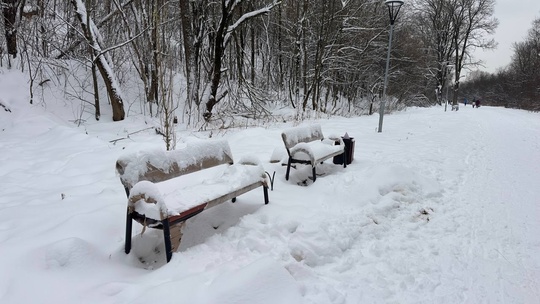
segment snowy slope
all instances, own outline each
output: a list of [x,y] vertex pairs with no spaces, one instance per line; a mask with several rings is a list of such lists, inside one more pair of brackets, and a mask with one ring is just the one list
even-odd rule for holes
[[[540,289],[540,114],[508,109],[484,107],[477,109],[462,107],[459,112],[444,112],[443,108],[412,109],[385,117],[384,133],[376,133],[378,116],[313,121],[322,125],[324,134],[348,134],[356,139],[355,161],[345,169],[326,161],[318,172],[326,173],[309,186],[296,185],[310,176],[309,168],[293,170],[290,181],[285,181],[285,167],[269,162],[271,156],[284,150],[280,132],[293,124],[278,124],[260,128],[225,130],[212,135],[228,139],[235,159],[256,153],[269,173],[277,172],[274,191],[270,192],[270,204],[265,206],[259,190],[240,196],[236,204],[224,204],[204,212],[188,222],[182,245],[169,264],[165,264],[159,232],[147,231],[141,236],[141,227],[136,225],[133,251],[129,256],[123,253],[126,200],[123,188],[114,171],[114,163],[120,154],[147,148],[164,148],[163,142],[142,117],[130,117],[123,122],[87,121],[79,127],[70,121],[70,112],[62,102],[28,106],[24,80],[20,74],[0,73],[0,101],[10,107],[11,112],[0,110],[0,303],[166,303],[340,303],[539,303]],[[178,136],[181,142],[190,137],[206,138],[209,134],[180,130]],[[110,142],[140,130],[122,141]]]

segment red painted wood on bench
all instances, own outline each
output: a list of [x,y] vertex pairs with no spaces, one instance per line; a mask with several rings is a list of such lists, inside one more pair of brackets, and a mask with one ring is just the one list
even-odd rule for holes
[[208,203],[205,203],[200,205],[193,207],[190,209],[180,213],[179,215],[169,216],[169,221],[173,223],[183,219],[185,218],[189,218],[201,212],[206,208],[207,204]]

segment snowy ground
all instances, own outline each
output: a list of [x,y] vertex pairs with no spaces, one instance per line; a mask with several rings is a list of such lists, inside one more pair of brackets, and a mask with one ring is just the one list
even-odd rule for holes
[[[192,304],[317,303],[540,303],[540,114],[499,108],[462,106],[459,112],[444,112],[443,108],[413,109],[385,117],[383,133],[376,133],[378,115],[349,119],[318,120],[326,134],[349,134],[356,139],[355,161],[345,169],[327,162],[320,171],[326,174],[307,187],[296,185],[309,176],[309,170],[293,170],[290,181],[284,181],[285,167],[268,162],[275,151],[284,151],[279,132],[292,124],[277,124],[262,128],[240,129],[214,132],[213,136],[228,139],[235,159],[256,153],[268,172],[277,172],[269,205],[263,205],[262,191],[256,190],[241,196],[235,205],[226,203],[204,212],[188,222],[182,246],[168,265],[163,263],[159,234],[148,230],[140,237],[141,227],[137,225],[133,251],[129,256],[123,253],[126,201],[124,191],[114,170],[115,160],[123,153],[151,147],[164,147],[162,140],[151,130],[136,133],[114,144],[110,141],[149,127],[140,117],[131,116],[124,122],[87,122],[79,127],[72,123],[65,107],[51,102],[30,107],[17,76],[4,73],[0,78],[0,101],[12,111],[0,111],[0,303],[188,303]],[[204,137],[209,134],[183,131],[178,134],[180,142],[189,136]]]

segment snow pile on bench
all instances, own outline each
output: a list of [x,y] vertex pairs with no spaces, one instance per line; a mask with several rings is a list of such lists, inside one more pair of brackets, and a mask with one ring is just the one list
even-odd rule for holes
[[[240,162],[223,168],[218,168],[216,176],[211,176],[211,174],[201,174],[190,179],[189,183],[183,183],[175,178],[161,182],[153,183],[146,181],[141,181],[134,186],[130,194],[130,202],[138,213],[152,219],[161,220],[166,217],[177,216],[190,209],[216,200],[229,194],[237,192],[258,182],[265,182],[266,176],[264,168],[259,164],[254,165],[246,164]],[[140,193],[144,193],[146,197],[139,197]],[[213,204],[219,204],[222,200],[218,200]],[[204,209],[212,207],[207,205]]]
[[322,130],[320,125],[316,124],[316,125],[305,126],[290,128],[282,132],[282,137],[284,142],[287,149],[290,149],[298,143],[303,142],[310,142],[316,140],[322,140],[323,138]]
[[233,163],[232,153],[226,140],[190,140],[185,148],[171,151],[156,150],[140,151],[123,155],[117,160],[116,169],[124,186],[129,189],[133,187],[137,182],[145,180],[153,182],[160,182],[175,177],[197,171],[204,167],[210,167],[217,164]]

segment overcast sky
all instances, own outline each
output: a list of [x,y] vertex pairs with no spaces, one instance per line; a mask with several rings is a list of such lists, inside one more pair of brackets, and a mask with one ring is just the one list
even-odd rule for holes
[[532,22],[535,18],[540,17],[540,0],[496,0],[495,12],[495,16],[499,21],[499,25],[493,37],[498,43],[497,49],[487,51],[477,50],[474,54],[475,58],[484,61],[485,67],[480,67],[477,69],[489,72],[494,72],[499,68],[507,66],[510,62],[513,51],[513,43],[524,41],[528,31],[532,26]]

